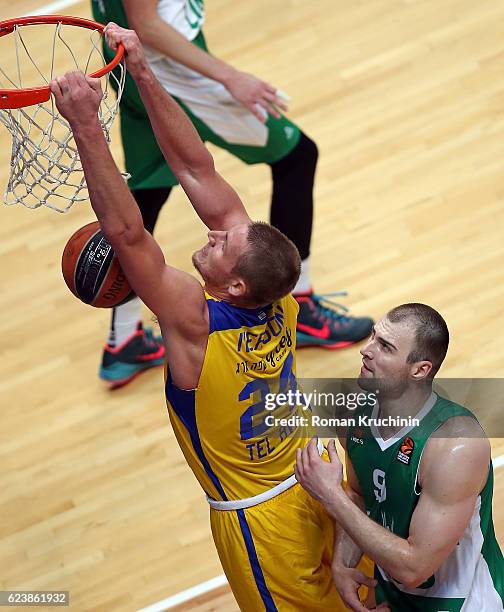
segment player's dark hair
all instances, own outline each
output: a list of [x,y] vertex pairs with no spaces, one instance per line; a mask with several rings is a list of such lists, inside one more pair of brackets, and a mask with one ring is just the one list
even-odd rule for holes
[[414,346],[407,359],[408,363],[413,363],[424,360],[432,362],[432,369],[428,376],[433,379],[440,367],[447,353],[449,342],[449,332],[446,322],[438,312],[430,306],[419,303],[408,303],[396,307],[387,313],[388,320],[393,323],[409,321],[413,324],[415,331]]
[[281,232],[266,222],[253,222],[249,227],[247,237],[249,248],[240,255],[232,272],[244,280],[248,288],[245,298],[248,307],[263,306],[279,299],[292,291],[299,277],[301,262],[297,247]]

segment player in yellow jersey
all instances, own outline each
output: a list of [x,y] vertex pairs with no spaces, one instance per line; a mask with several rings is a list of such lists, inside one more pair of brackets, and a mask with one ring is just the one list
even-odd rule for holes
[[303,422],[304,406],[292,406],[284,415],[300,417],[297,425],[272,428],[266,425],[265,397],[268,393],[295,390],[295,335],[297,304],[290,294],[299,275],[300,261],[296,247],[279,231],[266,223],[252,223],[238,195],[215,170],[212,158],[186,116],[155,79],[147,65],[136,34],[112,24],[106,27],[107,42],[114,49],[120,41],[125,45],[127,67],[138,86],[162,151],[201,219],[210,229],[207,244],[193,255],[193,262],[204,281],[204,289],[195,278],[166,264],[160,247],[144,228],[139,211],[109,152],[96,113],[102,93],[98,82],[74,71],[50,83],[59,110],[71,125],[83,165],[92,205],[106,237],[111,243],[134,290],[158,317],[167,351],[166,394],[171,421],[185,457],[209,499],[213,535],[222,564],[241,609],[249,612],[283,610],[344,610],[331,577],[333,526],[322,506],[299,487],[292,472],[297,448],[304,447],[311,432]]

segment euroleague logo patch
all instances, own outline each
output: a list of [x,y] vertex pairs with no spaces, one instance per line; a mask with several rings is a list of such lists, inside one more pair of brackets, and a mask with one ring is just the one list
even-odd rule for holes
[[406,437],[401,444],[400,448],[397,455],[397,460],[405,464],[405,465],[409,465],[415,446],[414,441],[410,437]]

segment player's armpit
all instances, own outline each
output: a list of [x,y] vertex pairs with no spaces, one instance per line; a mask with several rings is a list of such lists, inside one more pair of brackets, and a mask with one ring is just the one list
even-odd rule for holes
[[419,502],[412,516],[408,540],[409,550],[406,561],[397,572],[391,571],[392,576],[409,587],[417,587],[435,573],[448,557],[461,538],[475,510],[477,498],[487,478],[490,458],[490,447],[487,438],[476,437],[472,438],[435,438],[430,440],[424,452],[421,468],[421,483],[422,489]]

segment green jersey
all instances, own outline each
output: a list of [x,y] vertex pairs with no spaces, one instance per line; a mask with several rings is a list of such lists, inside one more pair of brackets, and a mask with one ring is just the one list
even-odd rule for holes
[[[204,5],[203,0],[159,0],[156,8],[159,16],[189,40],[193,40],[199,34],[204,22]],[[122,0],[92,0],[94,18],[102,23],[112,21],[121,26],[127,28],[128,23],[123,5]]]
[[[372,421],[379,417],[379,407],[375,406],[369,420],[363,419],[363,426],[350,429],[347,438],[347,450],[362,491],[368,516],[401,538],[408,538],[411,519],[421,494],[418,482],[418,471],[423,450],[430,436],[448,419],[455,416],[474,416],[469,410],[433,393],[416,417],[420,424],[404,428],[391,438],[384,441]],[[377,565],[375,569],[377,603],[387,601],[394,612],[418,611],[425,612],[495,612],[504,610],[504,559],[495,536],[492,516],[493,470],[490,464],[488,479],[477,500],[473,515],[460,541],[439,569],[425,582],[417,588],[408,588],[396,581]]]

